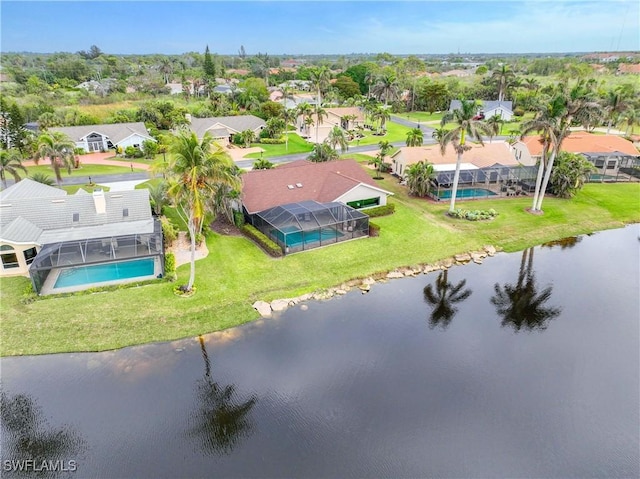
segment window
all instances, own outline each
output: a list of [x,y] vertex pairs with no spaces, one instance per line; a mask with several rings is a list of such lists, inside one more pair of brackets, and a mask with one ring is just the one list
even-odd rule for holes
[[79,213],[74,213],[73,216],[73,222],[79,222]]
[[607,169],[615,169],[616,167],[617,161],[615,160],[611,160],[607,162]]
[[372,198],[355,201],[349,202],[348,201],[347,205],[353,208],[357,209],[369,207],[376,206],[380,204],[380,197],[374,197],[376,198]]
[[33,247],[23,252],[26,263],[28,265],[32,263],[37,254],[37,251],[35,247]]
[[129,212],[128,208],[124,208],[123,211],[123,217],[127,217],[129,216]]
[[0,258],[2,262],[4,269],[8,269],[15,268],[19,267],[19,265],[17,257],[14,251],[11,253],[5,253],[0,255]]

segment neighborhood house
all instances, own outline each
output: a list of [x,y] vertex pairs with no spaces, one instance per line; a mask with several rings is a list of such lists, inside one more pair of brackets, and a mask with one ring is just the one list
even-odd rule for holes
[[98,152],[121,147],[123,150],[130,146],[141,148],[143,141],[157,141],[150,136],[143,122],[137,122],[133,123],[125,123],[51,128],[48,131],[64,133],[75,142],[77,148],[81,148],[88,152]]
[[199,139],[203,138],[207,132],[222,146],[228,146],[232,141],[233,135],[240,133],[246,130],[252,130],[257,137],[260,132],[267,125],[265,121],[253,115],[244,115],[220,117],[200,118],[195,118],[187,115],[188,124],[187,127],[196,134]]
[[[505,121],[509,121],[513,118],[512,101],[488,101],[480,100],[476,102],[479,106],[477,112],[477,116],[481,119],[488,119],[494,116],[497,116]],[[461,100],[451,100],[449,111],[452,112],[461,108]]]
[[341,160],[316,164],[302,159],[269,170],[252,170],[243,175],[242,205],[246,220],[282,247],[284,253],[299,251],[355,238],[368,236],[368,216],[358,210],[387,204],[387,196],[393,194],[379,187],[355,160]]
[[81,189],[71,196],[65,191],[27,179],[23,180],[0,192],[0,276],[30,275],[35,292],[39,294],[61,293],[117,283],[155,278],[163,275],[164,257],[161,225],[151,214],[148,189],[143,189],[110,193],[99,190],[91,194]]

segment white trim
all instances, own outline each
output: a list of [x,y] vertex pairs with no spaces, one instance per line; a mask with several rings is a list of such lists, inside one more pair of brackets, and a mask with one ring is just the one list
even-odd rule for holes
[[357,188],[364,187],[385,195],[388,197],[393,195],[393,193],[377,187],[360,182],[359,184],[355,186],[343,193],[333,201],[345,203],[341,199],[350,193]]

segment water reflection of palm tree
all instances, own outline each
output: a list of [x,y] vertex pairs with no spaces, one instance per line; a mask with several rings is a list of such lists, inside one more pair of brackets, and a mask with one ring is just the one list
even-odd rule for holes
[[502,326],[512,326],[516,332],[522,329],[531,331],[546,329],[549,321],[557,317],[562,309],[555,307],[544,306],[551,296],[552,290],[551,285],[539,292],[533,269],[534,248],[531,248],[522,252],[522,258],[516,286],[508,283],[501,287],[497,282],[494,286],[495,294],[490,300],[502,318]]
[[442,329],[446,329],[458,310],[454,305],[463,301],[469,297],[473,292],[469,289],[464,289],[467,280],[465,279],[454,285],[448,281],[448,270],[444,270],[439,275],[435,282],[435,292],[431,283],[425,287],[423,292],[425,302],[432,306],[430,321],[430,327],[433,328],[439,325]]
[[198,439],[204,454],[229,454],[242,438],[247,437],[252,430],[253,425],[248,415],[258,399],[254,396],[243,402],[236,396],[235,385],[221,386],[212,379],[210,362],[202,335],[199,339],[205,365],[205,377],[197,382],[196,389],[200,406],[191,419],[194,425],[190,430],[190,434]]
[[[64,472],[67,474],[78,465],[79,454],[84,450],[85,442],[78,434],[67,426],[56,429],[49,426],[36,402],[29,395],[20,394],[9,396],[3,391],[0,395],[0,416],[3,434],[2,439],[2,454],[3,466],[7,460],[12,461],[16,464],[26,461],[33,461],[32,464],[39,466],[40,471],[35,473],[39,477],[55,477]],[[41,468],[44,462],[57,466],[49,470]],[[34,470],[21,472],[24,476],[34,475]]]

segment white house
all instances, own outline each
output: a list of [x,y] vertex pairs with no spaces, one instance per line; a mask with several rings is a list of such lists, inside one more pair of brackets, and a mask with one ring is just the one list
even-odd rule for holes
[[[483,115],[486,120],[496,115],[505,121],[509,121],[513,118],[512,101],[485,101],[481,100],[477,102],[479,105],[477,112],[478,115]],[[449,109],[450,112],[461,108],[461,104],[460,100],[452,100]]]
[[63,133],[70,137],[75,143],[77,148],[82,148],[88,152],[95,152],[104,151],[118,147],[125,149],[130,146],[141,148],[143,141],[156,141],[149,133],[143,122],[136,122],[134,123],[124,123],[50,128],[49,130]]

